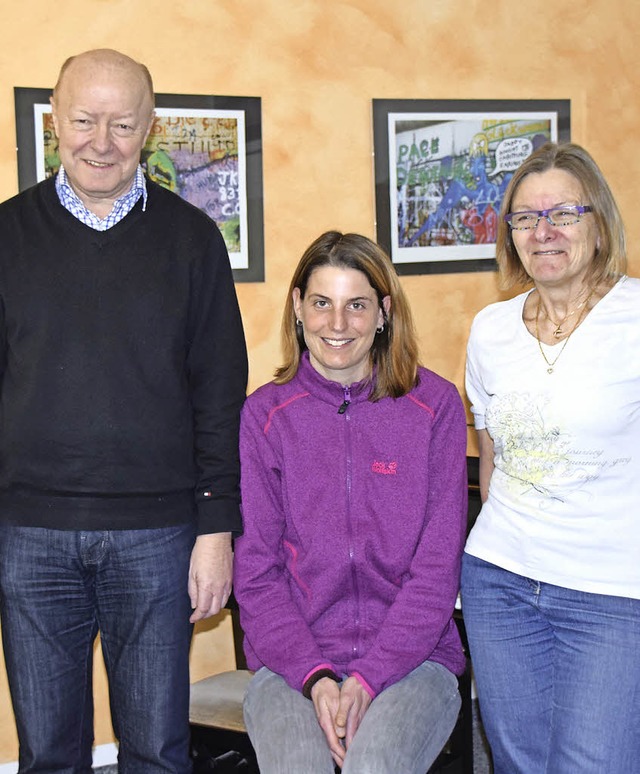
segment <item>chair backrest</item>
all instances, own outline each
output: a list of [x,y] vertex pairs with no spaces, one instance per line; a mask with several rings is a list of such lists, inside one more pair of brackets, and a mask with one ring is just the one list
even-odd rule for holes
[[469,532],[473,526],[480,511],[482,504],[480,496],[479,475],[479,458],[467,456],[468,501],[468,518],[467,531]]
[[234,645],[234,652],[237,670],[247,670],[247,665],[243,647],[244,635],[240,622],[240,615],[237,600],[232,592],[225,606],[230,612],[232,624]]

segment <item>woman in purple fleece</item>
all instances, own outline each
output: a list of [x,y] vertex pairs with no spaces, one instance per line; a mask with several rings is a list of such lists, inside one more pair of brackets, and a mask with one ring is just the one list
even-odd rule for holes
[[236,541],[235,592],[240,605],[248,664],[255,672],[245,700],[245,719],[262,774],[332,774],[336,763],[346,774],[424,774],[445,743],[455,723],[460,705],[456,676],[464,670],[465,660],[452,614],[458,589],[460,561],[466,526],[466,425],[462,403],[454,386],[418,364],[418,349],[409,307],[390,260],[376,244],[361,235],[326,232],[307,249],[294,273],[284,312],[283,335],[285,362],[272,382],[253,392],[244,406],[241,434],[242,490],[244,535]]

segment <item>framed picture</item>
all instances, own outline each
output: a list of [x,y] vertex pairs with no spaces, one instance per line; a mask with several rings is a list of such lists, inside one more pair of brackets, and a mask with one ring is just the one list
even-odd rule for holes
[[419,274],[494,270],[497,223],[503,194],[513,172],[530,153],[546,141],[567,141],[570,135],[570,100],[398,100],[373,99],[373,114],[377,239],[388,251],[399,274]]
[[[244,97],[156,94],[156,116],[148,139],[140,158],[149,178],[171,190],[201,209],[215,220],[225,239],[236,281],[264,281],[263,194],[262,173],[261,98]],[[51,89],[17,88],[15,92],[19,188],[23,190],[54,174],[60,165],[49,100]]]

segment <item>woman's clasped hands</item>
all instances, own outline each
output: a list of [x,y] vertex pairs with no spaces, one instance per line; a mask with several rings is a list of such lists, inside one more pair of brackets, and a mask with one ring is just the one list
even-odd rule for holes
[[326,737],[334,762],[341,767],[344,762],[345,755],[359,727],[372,700],[369,694],[355,677],[349,677],[340,684],[330,678],[326,677],[318,681],[311,690],[311,696],[319,723]]

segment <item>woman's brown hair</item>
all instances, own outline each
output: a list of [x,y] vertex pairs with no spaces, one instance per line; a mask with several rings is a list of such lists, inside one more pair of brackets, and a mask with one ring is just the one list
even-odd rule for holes
[[357,270],[364,274],[375,291],[381,308],[383,298],[389,295],[391,302],[389,316],[385,315],[385,329],[376,335],[371,351],[371,365],[377,372],[370,398],[373,402],[385,397],[401,397],[416,385],[418,364],[418,346],[411,312],[405,295],[389,257],[376,243],[359,234],[330,231],[321,235],[307,248],[294,272],[290,285],[283,315],[282,330],[283,365],[276,370],[275,381],[280,384],[290,381],[296,374],[303,351],[307,349],[301,327],[297,325],[293,301],[293,290],[298,287],[301,298],[304,298],[311,275],[318,267],[327,266]]

